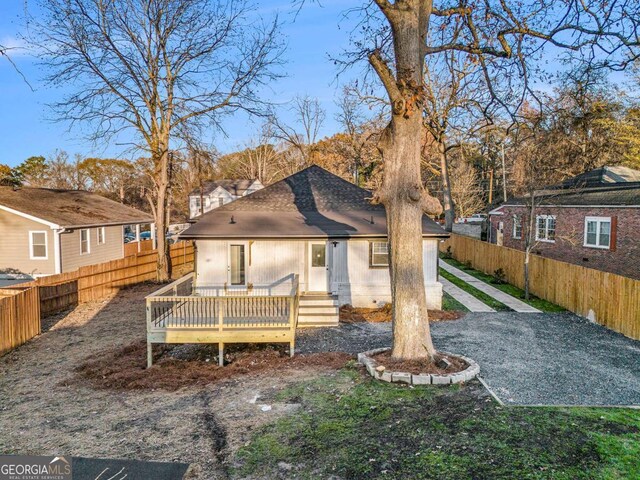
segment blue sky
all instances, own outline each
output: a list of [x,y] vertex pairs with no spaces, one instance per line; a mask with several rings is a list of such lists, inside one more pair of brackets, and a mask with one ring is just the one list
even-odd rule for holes
[[[257,2],[261,10],[267,17],[277,12],[284,21],[283,30],[288,47],[285,55],[287,76],[272,86],[272,91],[267,94],[277,103],[285,103],[297,94],[317,97],[328,114],[321,135],[331,135],[340,129],[334,118],[336,112],[335,99],[339,95],[342,84],[361,71],[354,70],[336,80],[337,69],[327,58],[338,55],[347,46],[351,26],[340,18],[347,7],[358,4],[357,0],[322,0],[322,7],[312,3],[304,7],[294,19],[289,0],[265,0]],[[109,145],[94,145],[82,139],[82,132],[78,130],[69,131],[67,124],[48,121],[51,116],[46,104],[60,98],[61,91],[48,88],[40,80],[43,73],[25,49],[12,51],[13,59],[34,89],[32,90],[6,60],[0,58],[0,143],[0,162],[13,166],[32,155],[48,155],[56,149],[66,150],[71,156],[75,154],[128,158],[132,155],[114,141]],[[225,121],[224,126],[227,136],[212,130],[211,137],[203,140],[211,143],[224,152],[241,147],[257,132],[259,126],[243,115],[235,115]],[[1,0],[0,5],[0,44],[20,46],[19,34],[24,28],[22,18],[25,6],[24,0]],[[34,13],[35,2],[28,2],[30,13]]]

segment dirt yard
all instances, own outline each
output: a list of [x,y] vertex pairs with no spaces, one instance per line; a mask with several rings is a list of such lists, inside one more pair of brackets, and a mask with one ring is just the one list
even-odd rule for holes
[[[0,454],[57,454],[90,457],[186,462],[192,465],[185,479],[214,479],[227,477],[227,459],[250,438],[255,429],[299,408],[298,404],[275,402],[276,394],[289,385],[321,375],[331,375],[350,358],[345,354],[311,355],[290,361],[274,350],[259,350],[237,355],[243,362],[236,369],[237,376],[228,379],[216,372],[214,358],[207,360],[201,351],[196,368],[181,368],[182,346],[171,354],[165,352],[150,374],[143,369],[145,329],[144,296],[157,289],[157,285],[141,285],[123,291],[105,301],[81,305],[71,312],[47,321],[48,330],[37,338],[0,359]],[[176,388],[171,378],[183,378]]]

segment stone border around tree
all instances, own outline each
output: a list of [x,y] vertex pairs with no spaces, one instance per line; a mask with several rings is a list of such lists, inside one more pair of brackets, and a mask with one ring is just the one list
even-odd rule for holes
[[473,379],[479,374],[480,368],[476,361],[464,356],[452,354],[447,352],[439,352],[445,355],[459,358],[463,360],[469,365],[465,370],[449,374],[413,374],[405,372],[394,372],[386,370],[378,371],[377,368],[379,365],[373,358],[374,355],[390,350],[390,348],[379,348],[357,354],[358,362],[366,367],[368,373],[376,379],[391,383],[400,383],[412,385],[444,385],[464,383]]

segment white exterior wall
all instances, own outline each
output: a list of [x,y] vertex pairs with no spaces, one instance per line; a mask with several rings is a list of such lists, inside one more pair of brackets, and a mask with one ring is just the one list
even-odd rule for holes
[[[215,285],[224,285],[228,280],[228,243],[245,243],[247,251],[247,282],[258,286],[269,285],[292,274],[299,274],[301,291],[306,291],[308,266],[307,242],[303,240],[243,241],[197,240],[196,282],[198,286]],[[327,260],[329,267],[329,284],[331,292],[338,295],[340,304],[350,304],[357,307],[375,307],[390,302],[390,284],[388,268],[369,268],[369,240],[336,240],[336,246],[329,240],[327,250]],[[429,308],[440,309],[442,300],[442,287],[437,278],[438,239],[426,239],[423,243],[423,252],[425,287]]]
[[[333,292],[339,294],[340,304],[350,304],[356,307],[375,307],[391,301],[389,270],[385,268],[370,268],[369,263],[369,240],[351,240],[347,241],[339,241],[335,248],[331,243],[329,249],[333,257],[331,273],[331,288]],[[438,281],[438,239],[424,239],[423,244],[423,258],[425,285],[428,307],[434,309],[440,309],[442,304],[442,286]]]

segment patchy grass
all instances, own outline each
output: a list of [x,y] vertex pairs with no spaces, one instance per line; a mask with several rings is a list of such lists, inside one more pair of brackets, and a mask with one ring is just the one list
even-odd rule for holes
[[465,291],[469,293],[497,311],[511,311],[511,309],[502,303],[492,297],[481,291],[452,274],[441,268],[439,270],[440,275]]
[[469,274],[518,299],[544,312],[562,312],[567,311],[562,307],[530,294],[530,300],[525,300],[523,290],[517,287],[507,283],[493,283],[496,279],[492,276],[468,267],[462,263],[454,259],[446,258],[440,258],[449,264],[462,270]]
[[261,428],[235,456],[231,473],[234,478],[294,478],[305,479],[326,478],[369,479],[373,478],[412,479],[593,479],[640,478],[640,411],[623,409],[551,408],[503,408],[493,401],[476,381],[464,386],[411,388],[374,381],[351,367],[332,375],[301,383],[280,392],[277,400],[301,405],[296,413]]
[[449,311],[468,312],[468,309],[462,304],[446,292],[443,292],[442,305],[442,311]]

